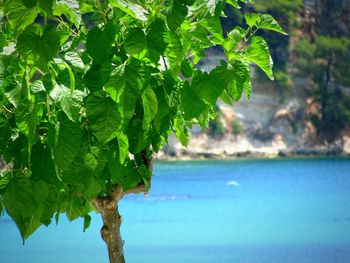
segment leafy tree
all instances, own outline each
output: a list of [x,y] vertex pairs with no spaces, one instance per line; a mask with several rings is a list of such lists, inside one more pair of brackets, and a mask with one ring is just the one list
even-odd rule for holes
[[337,38],[324,35],[320,35],[312,42],[305,38],[298,43],[296,50],[298,55],[296,63],[300,69],[300,74],[309,77],[313,82],[312,94],[316,102],[320,105],[320,112],[311,116],[311,119],[316,126],[320,137],[332,141],[334,140],[336,135],[350,122],[350,98],[344,93],[345,87],[349,86],[350,82],[350,70],[348,65],[348,61],[344,58],[348,57],[350,53],[350,39],[346,37],[341,37]]
[[[0,58],[0,154],[8,165],[0,174],[0,214],[6,211],[17,225],[23,239],[27,238],[41,225],[49,225],[54,217],[57,224],[60,213],[65,213],[69,220],[84,217],[84,230],[89,226],[91,218],[88,213],[95,209],[101,213],[103,219],[102,236],[108,247],[110,262],[124,262],[123,248],[119,230],[121,222],[117,204],[124,194],[148,192],[152,175],[152,155],[160,149],[173,131],[183,145],[187,145],[189,138],[189,129],[195,124],[207,126],[219,98],[228,103],[238,101],[244,91],[249,99],[251,91],[250,78],[250,64],[255,63],[272,79],[272,62],[267,44],[262,37],[254,35],[259,28],[283,33],[282,29],[270,15],[245,14],[247,28],[236,27],[223,38],[220,20],[226,1],[180,0],[135,1],[115,0],[103,1],[95,0],[6,0],[0,2]],[[208,73],[195,67],[211,46],[222,46],[227,59]],[[238,0],[228,0],[226,3],[239,8]]]

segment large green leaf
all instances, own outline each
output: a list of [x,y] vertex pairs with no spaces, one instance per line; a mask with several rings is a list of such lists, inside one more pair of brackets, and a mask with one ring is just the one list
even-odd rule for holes
[[267,14],[248,13],[244,15],[247,25],[252,28],[254,26],[260,29],[265,29],[275,31],[282,34],[286,35],[287,34],[281,27],[278,23],[271,15]]
[[209,74],[205,72],[198,71],[194,77],[191,85],[192,89],[196,94],[210,105],[215,106],[217,100],[226,86],[227,84],[228,78],[226,70],[226,65],[222,65],[214,68]]
[[167,16],[167,24],[170,30],[172,31],[176,31],[177,28],[181,25],[187,14],[188,10],[185,4],[181,3],[180,1],[174,0],[172,6],[170,13]]
[[33,143],[36,130],[36,127],[38,123],[38,119],[37,112],[38,114],[38,109],[37,105],[35,105],[28,101],[22,100],[17,109],[16,110],[16,124],[19,129],[24,135],[28,137],[29,144],[30,148],[32,143]]
[[134,93],[136,97],[140,96],[144,90],[148,87],[149,82],[150,74],[149,68],[136,59],[131,59],[125,66],[125,89],[130,91]]
[[30,180],[21,175],[20,177],[12,179],[8,184],[5,190],[3,198],[4,205],[8,214],[12,217],[19,229],[21,234],[22,238],[25,239],[31,234],[42,224],[39,219],[35,216],[37,213],[38,205],[32,194],[32,186]]
[[143,28],[132,28],[126,32],[125,41],[124,40],[125,50],[130,54],[137,54],[141,52],[145,47],[146,46],[146,42],[145,35],[142,29]]
[[249,47],[244,53],[246,58],[250,61],[258,65],[266,74],[272,81],[274,78],[272,68],[273,70],[273,62],[271,56],[269,52],[269,48],[266,42],[262,37],[258,36],[253,36]]
[[246,63],[239,60],[234,60],[229,63],[227,67],[227,72],[229,75],[229,81],[227,86],[226,84],[226,90],[229,95],[236,101],[238,101],[241,97],[243,90],[245,90],[247,96],[249,99],[250,93],[250,68],[249,63]]
[[166,36],[166,40],[168,44],[166,49],[165,52],[166,57],[170,65],[171,70],[177,75],[180,70],[181,65],[184,56],[182,44],[179,37],[177,33],[171,32],[167,32],[165,36]]
[[61,173],[63,169],[67,169],[79,152],[80,151],[80,147],[82,140],[82,132],[79,124],[73,122],[63,117],[61,122],[56,125],[56,129],[51,131],[54,132],[55,140],[53,148],[54,158],[55,163],[58,168],[58,172]]
[[0,114],[0,155],[2,155],[6,149],[8,144],[11,139],[11,129],[8,121],[4,115],[2,114]]
[[104,91],[97,91],[90,95],[87,100],[85,105],[86,107],[86,111],[89,122],[90,127],[97,139],[102,143],[106,143],[111,140],[117,137],[118,131],[122,123],[122,119],[119,107],[113,100],[112,98],[108,97]]
[[57,182],[58,177],[56,176],[55,165],[51,152],[51,148],[47,145],[41,143],[37,143],[32,146],[31,167],[32,174],[31,177],[35,180],[43,180],[47,182],[53,183],[57,183],[58,181]]
[[175,134],[177,138],[178,138],[183,146],[187,146],[188,144],[190,135],[189,132],[186,127],[185,122],[182,116],[178,116],[174,121]]
[[118,132],[117,136],[119,152],[119,160],[121,164],[124,163],[124,162],[128,156],[129,143],[127,135],[122,132]]
[[185,113],[185,117],[187,120],[191,120],[193,118],[197,118],[200,116],[207,106],[206,105],[202,100],[196,93],[197,92],[193,91],[191,86],[190,86],[187,81],[184,86],[181,90],[181,100],[183,108]]
[[59,35],[55,30],[53,26],[49,25],[43,28],[38,24],[34,24],[29,26],[18,36],[17,43],[17,49],[22,57],[32,62],[40,67],[45,68],[47,67],[47,63],[55,56],[58,51],[60,46]]
[[143,117],[143,129],[148,129],[150,126],[150,124],[157,114],[158,110],[158,105],[157,98],[152,88],[147,88],[142,95],[143,111],[144,116]]
[[81,114],[82,107],[84,95],[82,91],[76,90],[72,91],[65,87],[62,87],[61,94],[61,106],[63,111],[65,112],[69,119],[76,122],[79,121]]
[[167,43],[165,42],[165,38],[166,26],[163,20],[159,18],[157,18],[147,27],[146,32],[147,51],[151,60],[156,63],[158,62],[161,54],[163,54],[166,49]]
[[260,17],[260,21],[258,25],[259,28],[261,29],[265,29],[275,31],[282,34],[287,35],[287,34],[278,23],[271,15],[267,14],[262,14]]
[[209,16],[209,17],[206,18],[198,22],[203,26],[203,27],[211,33],[213,37],[212,41],[216,44],[222,44],[223,40],[224,40],[223,35],[223,33],[220,19],[217,19],[219,18]]
[[85,68],[84,63],[78,53],[73,51],[70,51],[66,53],[65,52],[64,59],[75,68],[82,70]]
[[97,64],[94,63],[84,76],[84,80],[86,85],[89,89],[91,91],[101,90],[103,86],[109,79],[110,74],[112,70],[110,63],[105,63],[101,65]]
[[90,148],[84,154],[84,163],[87,169],[95,176],[99,176],[102,172],[107,162],[108,148],[103,146],[95,145],[95,146],[88,147]]
[[31,7],[27,7],[21,0],[11,1],[9,0],[5,2],[3,9],[6,16],[10,25],[14,30],[16,33],[16,31],[20,31],[24,29],[29,25],[31,25],[39,14],[39,8],[35,5]]
[[116,28],[112,23],[108,23],[104,29],[100,29],[100,28],[96,26],[89,31],[87,38],[86,49],[89,54],[93,59],[95,63],[102,65],[109,59],[110,51],[115,39],[116,32]]
[[258,23],[260,19],[260,14],[256,13],[248,13],[244,15],[245,21],[246,19],[246,24],[251,28],[255,26],[257,26]]
[[133,187],[142,182],[142,176],[140,172],[136,169],[136,162],[133,160],[128,160],[121,164],[115,158],[111,157],[109,160],[108,165],[111,176],[111,180],[114,184],[116,183],[122,186],[124,191],[126,191]]

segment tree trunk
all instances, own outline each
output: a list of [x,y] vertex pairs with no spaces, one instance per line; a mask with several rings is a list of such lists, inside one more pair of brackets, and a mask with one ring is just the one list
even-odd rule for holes
[[118,210],[118,205],[110,209],[108,208],[101,212],[104,225],[101,229],[101,235],[103,239],[106,243],[108,249],[109,259],[110,263],[125,263],[123,248],[123,241],[120,234],[120,228],[122,220]]
[[103,226],[101,229],[101,235],[102,239],[106,242],[107,247],[109,256],[109,263],[125,263],[123,248],[123,241],[120,234],[120,227],[122,222],[121,217],[118,210],[118,202],[122,196],[122,192],[117,191],[117,192],[108,196],[104,198],[98,198],[93,201],[94,206],[101,214],[103,221]]

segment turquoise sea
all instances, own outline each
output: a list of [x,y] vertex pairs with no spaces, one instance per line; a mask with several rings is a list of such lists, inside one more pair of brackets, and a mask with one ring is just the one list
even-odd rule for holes
[[[123,218],[122,233],[125,240],[125,255],[128,263],[344,263],[350,262],[350,159],[340,158],[318,159],[249,160],[231,161],[169,162],[158,162],[155,166],[155,174],[149,196],[137,195],[129,196],[121,202],[120,208]],[[23,244],[18,231],[9,217],[5,216],[0,219],[0,263],[81,263],[108,262],[106,249],[99,233],[101,222],[99,215],[93,214],[92,226],[83,234],[82,219],[69,223],[62,215],[59,224],[41,228]]]

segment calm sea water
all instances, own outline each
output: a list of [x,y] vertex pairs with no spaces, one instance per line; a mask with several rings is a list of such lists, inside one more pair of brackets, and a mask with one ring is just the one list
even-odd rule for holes
[[[350,159],[337,159],[314,159],[223,161],[156,163],[152,189],[148,198],[141,195],[128,196],[119,206],[123,217],[122,233],[125,240],[125,252],[128,263],[280,263],[350,263]],[[59,225],[40,228],[23,246],[19,233],[12,221],[6,216],[0,219],[0,263],[59,263],[63,262],[86,263],[108,262],[107,253],[99,233],[101,222],[99,215],[94,214],[91,227],[83,234],[81,219],[70,223],[62,216]]]

